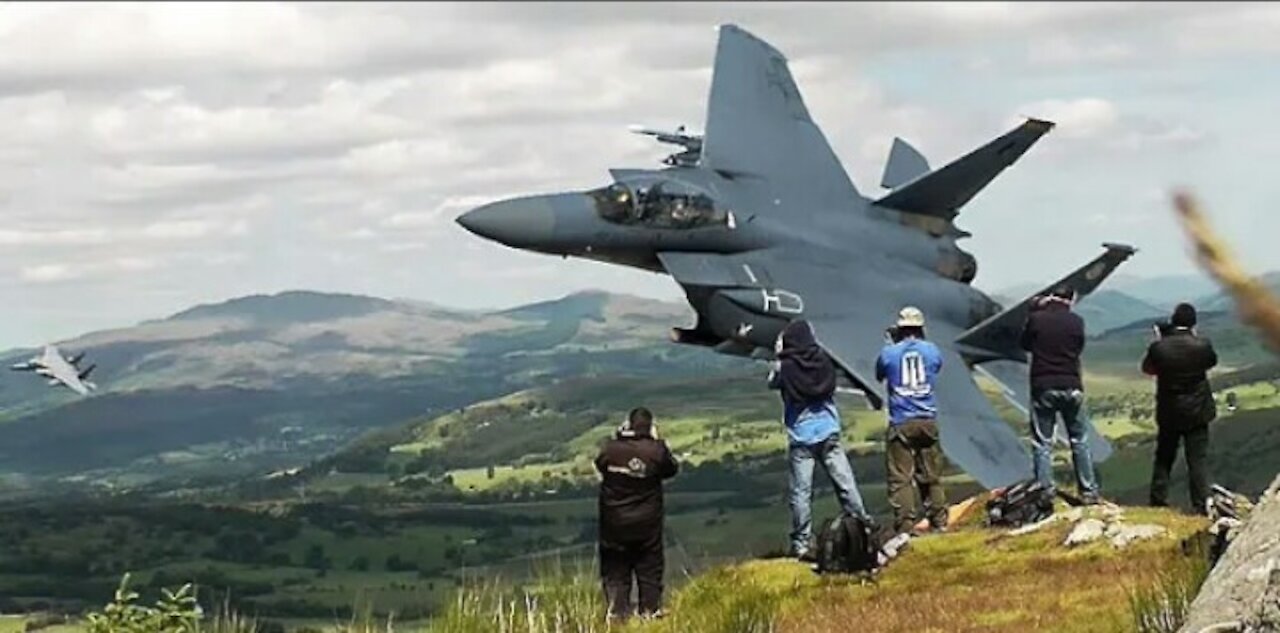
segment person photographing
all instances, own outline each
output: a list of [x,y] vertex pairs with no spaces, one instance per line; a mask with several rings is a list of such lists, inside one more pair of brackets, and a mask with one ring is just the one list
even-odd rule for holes
[[1149,347],[1142,361],[1142,372],[1157,379],[1156,402],[1157,440],[1149,498],[1152,506],[1167,506],[1170,475],[1180,443],[1183,447],[1188,471],[1190,500],[1196,513],[1204,513],[1209,494],[1209,476],[1207,460],[1209,440],[1209,424],[1216,418],[1217,412],[1207,372],[1218,364],[1218,358],[1210,339],[1197,335],[1197,312],[1191,304],[1183,303],[1177,306],[1167,324],[1159,324],[1154,327],[1156,339]]
[[[895,326],[886,331],[886,345],[877,359],[876,380],[885,382],[888,396],[889,428],[885,439],[886,469],[888,496],[894,516],[894,530],[899,534],[910,533],[919,513],[923,514],[931,531],[944,531],[947,526],[947,504],[940,476],[938,412],[935,396],[935,384],[942,367],[942,354],[936,345],[925,339],[925,316],[918,308],[907,306],[901,310]],[[913,482],[919,491],[921,513],[917,511]]]
[[789,498],[792,521],[790,540],[790,555],[801,560],[811,560],[813,478],[815,466],[820,463],[832,482],[843,513],[870,522],[851,466],[840,439],[841,421],[834,399],[837,381],[834,363],[825,350],[817,343],[810,324],[802,319],[788,324],[775,343],[777,360],[768,378],[769,387],[780,391],[783,405],[783,421],[788,434]]
[[660,617],[663,593],[664,556],[663,537],[665,517],[663,482],[677,475],[680,466],[664,441],[659,438],[653,415],[647,408],[639,407],[630,412],[626,421],[604,445],[594,463],[602,478],[599,495],[599,564],[609,619],[627,619],[633,612],[631,598],[633,585],[638,587],[638,610],[642,617]]
[[1063,286],[1054,289],[1050,295],[1036,300],[1026,322],[1021,339],[1022,348],[1031,354],[1030,381],[1032,410],[1030,423],[1035,478],[1050,490],[1057,490],[1053,479],[1051,455],[1057,421],[1061,418],[1069,439],[1078,490],[1084,503],[1090,505],[1100,503],[1100,493],[1088,440],[1088,416],[1082,379],[1081,356],[1085,347],[1085,327],[1083,319],[1071,309],[1076,295],[1072,288]]

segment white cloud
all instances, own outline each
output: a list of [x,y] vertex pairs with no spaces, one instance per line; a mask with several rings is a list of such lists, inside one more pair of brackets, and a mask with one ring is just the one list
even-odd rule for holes
[[1055,122],[1054,136],[1066,141],[1079,143],[1084,148],[1135,151],[1156,147],[1186,148],[1207,141],[1207,134],[1185,123],[1159,121],[1148,116],[1123,113],[1116,103],[1106,99],[1094,97],[1083,97],[1075,99],[1053,99],[1023,105],[1018,108],[1019,116],[1010,119],[1032,116]]
[[198,220],[177,220],[154,223],[143,228],[142,233],[145,237],[170,240],[175,239],[189,239],[203,237],[207,235],[213,230],[213,226],[210,222]]
[[[0,283],[50,302],[126,304],[142,319],[185,298],[301,286],[439,297],[458,305],[509,303],[584,286],[635,285],[650,294],[679,295],[668,279],[604,266],[538,258],[473,239],[452,222],[458,213],[502,197],[600,185],[611,167],[653,167],[670,149],[626,132],[628,123],[702,126],[717,23],[734,21],[776,44],[787,55],[811,111],[864,193],[873,194],[893,136],[907,138],[938,166],[1003,132],[1006,114],[1045,116],[1060,124],[1019,171],[982,194],[983,212],[994,216],[1044,177],[1035,162],[1056,151],[1061,165],[1108,167],[1090,187],[1113,187],[1141,156],[1152,172],[1194,163],[1178,159],[1228,143],[1229,125],[1168,96],[1137,95],[1135,64],[1180,69],[1183,61],[1276,50],[1268,30],[1273,10],[1260,5],[1030,4],[494,4],[9,4],[0,13],[0,178]],[[1212,64],[1177,73],[1195,91],[1212,78]],[[1233,87],[1257,99],[1267,88],[1259,83]],[[423,266],[459,271],[458,275],[421,275]],[[1237,160],[1261,162],[1264,144]]]
[[255,105],[241,105],[223,108],[211,108],[179,98],[159,102],[146,100],[113,105],[95,113],[89,123],[96,148],[108,154],[150,158],[165,162],[198,162],[221,158],[278,158],[301,154],[339,154],[351,148],[412,133],[417,126],[414,122],[376,112],[379,85],[357,85],[337,79],[324,88],[318,101],[303,106],[286,108]]
[[1059,137],[1072,139],[1097,139],[1114,130],[1120,124],[1121,118],[1118,107],[1109,100],[1092,97],[1086,97],[1075,99],[1052,99],[1029,104],[1019,107],[1019,113],[1056,122],[1055,131]]
[[1280,38],[1276,37],[1280,29],[1280,6],[1270,3],[1245,3],[1228,5],[1231,9],[1212,12],[1179,21],[1167,28],[1177,52],[1197,56],[1209,56],[1236,53],[1280,53]]
[[79,229],[41,230],[0,229],[0,245],[16,247],[70,246],[105,243],[109,238],[109,232],[101,228],[83,228]]
[[43,284],[100,279],[108,279],[119,275],[140,273],[157,269],[162,263],[161,259],[154,257],[122,256],[97,260],[48,263],[22,267],[19,271],[19,278],[23,281],[36,284]]
[[1105,41],[1082,41],[1064,36],[1055,36],[1033,41],[1030,46],[1028,60],[1031,64],[1051,66],[1076,66],[1088,64],[1094,65],[1128,61],[1137,58],[1138,54],[1134,47],[1123,42]]
[[66,264],[43,264],[34,266],[23,267],[20,271],[20,278],[24,281],[35,283],[49,283],[76,279],[82,276],[82,272],[74,266]]

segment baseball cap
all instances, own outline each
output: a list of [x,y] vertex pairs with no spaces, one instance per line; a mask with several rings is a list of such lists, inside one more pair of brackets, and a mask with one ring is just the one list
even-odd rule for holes
[[925,318],[923,312],[919,309],[913,306],[906,306],[900,311],[897,322],[897,327],[924,327],[925,323]]

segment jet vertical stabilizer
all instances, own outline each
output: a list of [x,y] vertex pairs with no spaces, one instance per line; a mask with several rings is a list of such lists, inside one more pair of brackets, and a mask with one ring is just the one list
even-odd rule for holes
[[919,177],[929,173],[931,169],[926,158],[915,148],[901,138],[895,137],[890,152],[880,186],[889,189],[895,189]]

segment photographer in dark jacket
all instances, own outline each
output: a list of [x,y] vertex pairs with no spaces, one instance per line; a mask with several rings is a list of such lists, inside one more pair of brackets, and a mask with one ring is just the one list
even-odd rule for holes
[[652,413],[643,407],[631,410],[627,421],[614,437],[606,442],[594,463],[602,478],[599,499],[599,544],[600,570],[610,618],[625,618],[630,615],[633,580],[638,587],[639,609],[642,616],[660,616],[662,600],[664,564],[663,534],[664,520],[663,482],[677,473],[678,465],[666,444],[658,438]]
[[1100,502],[1099,488],[1088,441],[1088,417],[1082,380],[1080,358],[1085,346],[1085,329],[1083,319],[1070,309],[1075,295],[1073,288],[1059,287],[1049,296],[1037,300],[1030,314],[1021,338],[1022,347],[1032,355],[1030,370],[1031,404],[1032,408],[1031,423],[1034,473],[1037,480],[1052,489],[1056,486],[1053,481],[1051,455],[1057,421],[1060,415],[1068,435],[1079,493],[1086,505]]
[[1204,514],[1209,492],[1209,475],[1207,471],[1207,458],[1209,438],[1209,423],[1216,418],[1216,408],[1207,372],[1217,364],[1218,358],[1210,341],[1196,334],[1197,313],[1192,305],[1183,302],[1177,306],[1167,327],[1157,327],[1158,340],[1151,344],[1142,363],[1142,372],[1157,377],[1156,416],[1158,430],[1156,451],[1150,493],[1150,503],[1154,506],[1166,506],[1170,473],[1177,456],[1179,444],[1183,442],[1188,472],[1191,501],[1196,512]]

